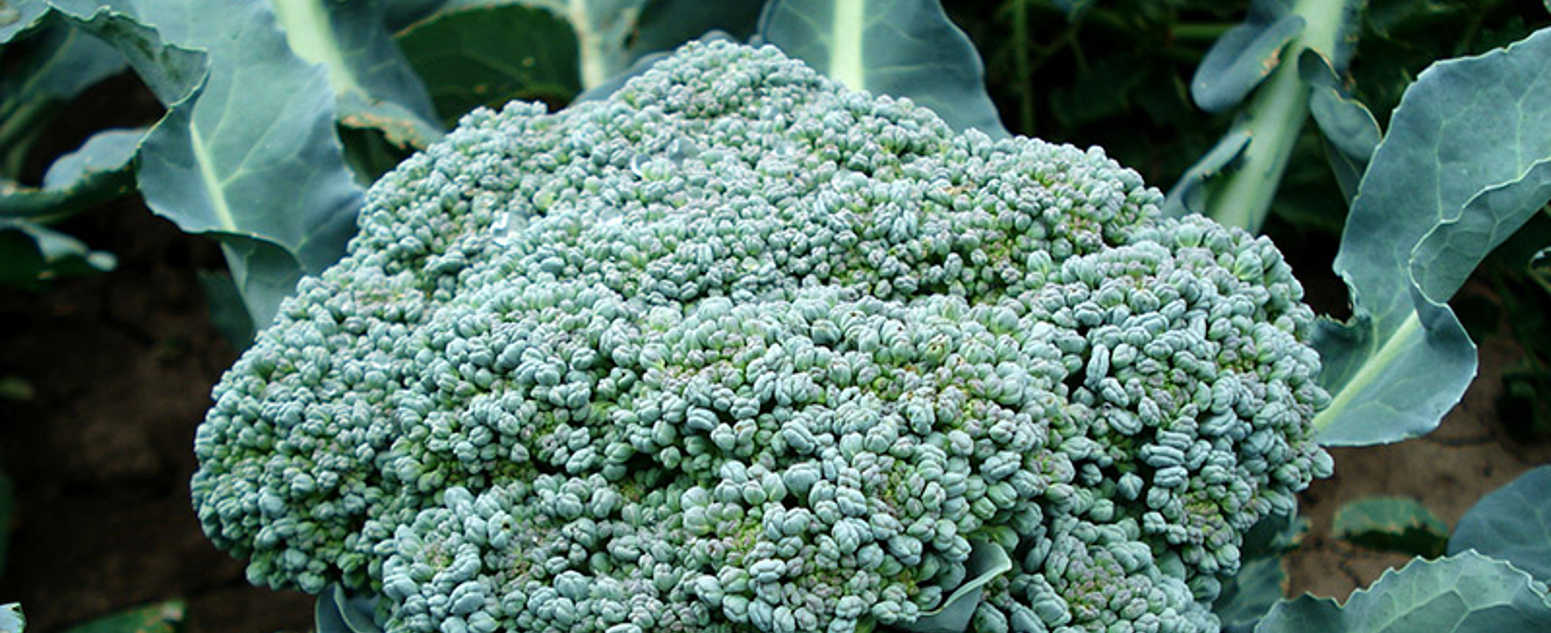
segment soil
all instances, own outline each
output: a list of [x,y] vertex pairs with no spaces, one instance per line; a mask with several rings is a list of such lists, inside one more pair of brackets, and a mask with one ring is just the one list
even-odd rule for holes
[[[10,556],[0,577],[0,602],[22,601],[34,632],[47,633],[131,606],[175,598],[186,600],[188,633],[260,633],[311,628],[311,597],[248,586],[241,563],[212,547],[201,532],[190,507],[187,483],[193,470],[192,436],[209,402],[209,388],[237,354],[212,326],[194,270],[222,268],[219,250],[208,239],[190,238],[131,199],[74,219],[63,229],[119,256],[120,266],[112,273],[55,282],[45,293],[0,290],[0,377],[20,377],[35,388],[30,400],[0,400],[0,465],[14,480],[18,496]],[[1288,558],[1290,596],[1304,591],[1341,598],[1408,557],[1368,551],[1327,536],[1335,508],[1353,499],[1377,493],[1415,497],[1452,525],[1474,500],[1533,466],[1551,460],[1551,445],[1523,446],[1508,438],[1492,410],[1502,368],[1512,361],[1516,350],[1500,341],[1483,344],[1481,377],[1438,432],[1426,438],[1385,447],[1335,450],[1336,477],[1317,483],[1302,496],[1312,526],[1302,549]]]
[[310,629],[313,603],[308,595],[254,588],[245,581],[243,564],[214,548],[202,533],[190,505],[188,483],[195,465],[191,447],[194,431],[209,403],[209,390],[237,353],[213,328],[194,270],[224,267],[218,248],[210,240],[189,237],[132,198],[72,220],[63,229],[119,257],[119,268],[107,274],[59,281],[42,294],[0,289],[0,377],[19,377],[34,388],[32,398],[20,401],[0,399],[0,466],[15,482],[16,504],[10,552],[0,579],[0,602],[21,601],[32,632],[48,633],[131,606],[177,598],[187,601],[186,631],[248,633]]

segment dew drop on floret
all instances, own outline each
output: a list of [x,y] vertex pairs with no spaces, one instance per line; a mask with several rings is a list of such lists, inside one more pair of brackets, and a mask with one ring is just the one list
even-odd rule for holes
[[347,257],[318,277],[309,277],[214,389],[214,404],[195,437],[194,507],[211,540],[248,563],[252,583],[317,592],[330,582],[384,597],[380,616],[389,632],[459,632],[849,631],[917,621],[966,581],[966,563],[977,543],[1003,546],[1014,567],[987,584],[969,625],[972,631],[1216,631],[1209,603],[1239,566],[1241,537],[1260,517],[1293,510],[1294,493],[1331,469],[1309,422],[1329,398],[1315,383],[1320,361],[1307,343],[1314,321],[1288,266],[1269,241],[1198,218],[1162,219],[1160,194],[1098,150],[951,131],[935,114],[908,101],[849,91],[769,47],[691,43],[606,99],[552,113],[524,102],[468,114],[445,139],[409,159],[371,188]]

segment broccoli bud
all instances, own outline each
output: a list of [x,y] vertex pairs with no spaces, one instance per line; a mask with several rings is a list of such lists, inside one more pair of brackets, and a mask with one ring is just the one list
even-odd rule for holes
[[209,538],[249,564],[253,583],[315,591],[331,580],[385,598],[379,618],[389,631],[831,631],[909,624],[939,609],[966,580],[972,540],[996,544],[1012,558],[1012,571],[983,583],[968,626],[982,632],[1063,630],[1212,631],[1218,626],[1207,605],[1239,564],[1241,537],[1261,516],[1290,509],[1294,493],[1332,468],[1309,423],[1328,398],[1315,382],[1320,360],[1306,343],[1314,321],[1297,282],[1271,242],[1197,218],[1161,219],[1161,194],[1097,150],[955,132],[911,101],[850,92],[770,47],[691,43],[608,98],[551,114],[531,103],[469,113],[447,138],[388,173],[371,190],[347,258],[300,288],[219,384],[195,442],[194,506]]

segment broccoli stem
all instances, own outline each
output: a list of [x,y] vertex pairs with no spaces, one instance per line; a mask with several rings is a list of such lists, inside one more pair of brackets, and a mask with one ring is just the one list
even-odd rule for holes
[[1305,48],[1312,49],[1331,60],[1349,29],[1344,18],[1356,15],[1357,0],[1299,0],[1291,10],[1306,20],[1305,30],[1285,49],[1280,65],[1253,96],[1236,127],[1248,131],[1252,140],[1241,156],[1239,166],[1216,186],[1207,206],[1206,214],[1220,223],[1257,232],[1269,211],[1292,150],[1308,115],[1309,88],[1298,75],[1297,56]]

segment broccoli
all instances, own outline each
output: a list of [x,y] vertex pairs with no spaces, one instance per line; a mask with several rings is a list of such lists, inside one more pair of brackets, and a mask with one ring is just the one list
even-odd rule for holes
[[849,91],[773,49],[691,42],[603,101],[579,103],[552,114],[525,102],[471,112],[448,137],[389,172],[371,190],[347,257],[318,277],[304,278],[277,318],[221,379],[195,441],[194,507],[209,538],[248,563],[252,583],[316,592],[332,582],[379,596],[378,622],[391,632],[860,631],[922,622],[967,581],[976,548],[999,547],[1013,564],[976,591],[972,631],[1216,631],[1209,603],[1238,567],[1241,536],[1262,516],[1293,511],[1294,493],[1332,470],[1309,422],[1330,397],[1315,383],[1320,360],[1307,343],[1314,319],[1288,266],[1270,241],[1199,218],[1163,219],[1160,193],[1098,150],[951,131],[935,114],[906,100]]

